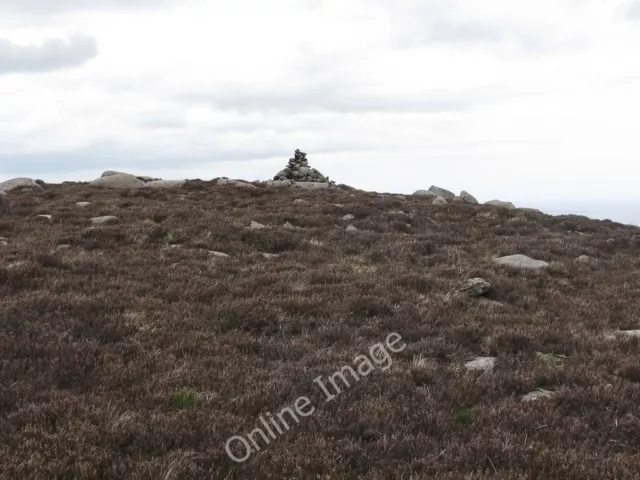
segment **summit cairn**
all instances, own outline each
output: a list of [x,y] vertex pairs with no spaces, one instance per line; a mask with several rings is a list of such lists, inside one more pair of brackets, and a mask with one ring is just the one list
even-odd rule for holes
[[273,179],[268,181],[267,184],[275,186],[288,186],[294,184],[301,186],[316,187],[328,187],[331,183],[328,177],[323,176],[317,169],[310,167],[307,158],[307,154],[296,148],[293,158],[289,159],[288,166],[276,174]]

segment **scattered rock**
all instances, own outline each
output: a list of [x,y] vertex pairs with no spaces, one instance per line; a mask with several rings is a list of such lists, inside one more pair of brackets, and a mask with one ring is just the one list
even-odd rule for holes
[[144,186],[145,184],[134,176],[129,174],[114,174],[101,177],[91,182],[91,185],[100,187],[115,188],[138,188]]
[[213,256],[223,258],[228,258],[229,256],[229,255],[222,252],[214,251],[209,251],[208,253]]
[[442,197],[445,199],[449,199],[453,200],[455,198],[455,194],[452,192],[442,188],[435,186],[431,186],[428,191],[435,195],[434,196],[438,197]]
[[262,229],[266,228],[265,225],[259,223],[255,221],[251,221],[249,228],[252,229]]
[[91,203],[89,202],[76,202],[76,206],[80,208],[85,208],[91,205]]
[[0,247],[4,247],[8,246],[8,241],[0,239]]
[[355,217],[353,214],[347,214],[342,217],[342,219],[345,221],[350,221],[356,218]]
[[586,255],[582,255],[582,256],[576,258],[575,261],[581,263],[589,263],[591,259],[590,258],[590,257]]
[[360,230],[356,227],[352,225],[350,225],[346,227],[346,232],[350,233],[354,233],[359,231]]
[[429,191],[425,190],[418,190],[412,194],[415,196],[425,196],[436,197],[438,196]]
[[464,203],[477,205],[479,203],[477,199],[467,191],[463,191],[459,194],[461,199]]
[[510,267],[515,268],[533,270],[538,270],[543,269],[548,267],[550,265],[548,263],[540,260],[536,260],[524,255],[520,254],[505,256],[494,259],[494,264],[502,266]]
[[492,287],[491,283],[481,278],[473,278],[469,279],[462,283],[459,289],[460,292],[465,292],[471,296],[478,297],[476,296],[481,296],[489,292]]
[[119,220],[118,217],[112,216],[101,216],[99,217],[94,217],[90,219],[91,223],[95,225],[106,225],[111,224],[118,223]]
[[56,250],[67,250],[71,249],[71,245],[67,244],[61,244],[56,246]]
[[283,228],[290,230],[302,230],[302,228],[294,225],[289,222],[286,222],[283,226]]
[[522,397],[522,401],[532,401],[545,398],[551,398],[556,393],[551,391],[543,389],[538,389],[534,391],[527,394]]
[[510,209],[514,209],[516,208],[514,204],[510,202],[508,202],[497,200],[491,200],[487,202],[485,202],[485,205],[494,206]]
[[435,205],[445,205],[447,204],[447,200],[441,196],[439,196],[433,200],[432,204]]
[[8,180],[0,183],[0,191],[9,192],[15,189],[23,187],[26,188],[30,188],[39,190],[43,187],[34,180],[30,178],[21,177]]
[[309,201],[300,198],[293,200],[293,203],[300,204],[307,204],[308,202]]
[[37,219],[41,219],[51,221],[52,219],[52,215],[48,214],[40,214],[36,216]]
[[149,181],[142,186],[145,188],[179,188],[183,187],[187,180],[152,180],[154,181]]
[[261,252],[261,255],[265,258],[270,259],[279,257],[279,254],[277,254]]
[[494,357],[477,357],[471,361],[466,363],[465,366],[467,370],[474,371],[479,371],[477,370],[485,371],[492,370],[495,364],[496,358]]

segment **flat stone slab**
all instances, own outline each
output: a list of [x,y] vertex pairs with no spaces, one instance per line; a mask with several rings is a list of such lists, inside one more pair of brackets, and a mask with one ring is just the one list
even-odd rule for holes
[[229,255],[225,253],[216,251],[209,251],[209,254],[216,257],[223,258],[229,258]]
[[89,202],[76,202],[76,206],[80,208],[85,208],[91,205],[91,203]]
[[549,267],[549,264],[545,261],[533,259],[525,255],[519,254],[506,256],[494,259],[494,264],[497,265],[515,268],[533,270],[540,270]]
[[492,370],[495,364],[496,358],[494,357],[476,357],[475,359],[469,362],[465,363],[465,369],[472,371],[485,371]]
[[104,225],[118,223],[119,220],[118,217],[112,216],[102,216],[98,217],[94,217],[90,219],[91,223],[95,225]]
[[91,185],[99,187],[104,187],[117,189],[120,188],[138,188],[143,186],[146,184],[134,176],[129,174],[115,174],[101,177],[91,182]]
[[533,401],[541,399],[547,399],[552,398],[555,394],[555,392],[543,389],[538,389],[534,391],[527,394],[522,397],[522,401]]
[[466,293],[471,296],[481,296],[488,292],[492,287],[491,283],[479,277],[475,278],[469,279],[463,282],[458,289],[458,291]]
[[516,207],[513,203],[497,200],[491,200],[486,202],[485,201],[485,205],[500,207],[510,209],[516,209]]
[[46,220],[52,220],[52,215],[46,214],[39,214],[41,215],[37,215],[36,218]]

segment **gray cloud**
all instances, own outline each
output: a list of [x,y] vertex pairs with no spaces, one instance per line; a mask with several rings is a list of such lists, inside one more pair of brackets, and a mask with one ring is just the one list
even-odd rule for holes
[[640,20],[640,0],[636,0],[631,2],[628,6],[627,10],[627,14],[628,18],[636,20]]
[[478,106],[497,102],[504,99],[506,93],[497,89],[478,89],[463,91],[448,91],[434,90],[417,93],[389,92],[382,93],[367,92],[360,86],[337,82],[326,82],[295,87],[280,87],[276,85],[269,87],[253,85],[230,85],[222,87],[211,93],[191,93],[178,96],[178,100],[192,104],[205,104],[215,109],[242,112],[274,112],[291,114],[327,111],[341,113],[432,113],[470,110]]
[[23,45],[15,44],[8,40],[0,38],[0,74],[27,72],[42,72],[78,66],[97,56],[98,52],[96,40],[90,36],[78,34],[65,41],[61,39],[53,39],[47,40],[40,45]]

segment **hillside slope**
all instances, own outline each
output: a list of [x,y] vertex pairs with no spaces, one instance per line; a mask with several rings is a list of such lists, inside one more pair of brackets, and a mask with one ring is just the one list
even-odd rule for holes
[[[640,469],[640,338],[611,332],[640,329],[640,228],[577,217],[552,217],[540,213],[486,206],[432,205],[426,197],[397,198],[347,190],[250,189],[193,180],[180,189],[114,191],[78,184],[48,185],[41,192],[12,192],[13,212],[0,217],[0,296],[0,478],[257,479],[419,479],[546,478],[579,479],[636,478]],[[224,445],[234,434],[245,438],[269,416],[294,405],[298,398],[307,396],[315,411],[266,441],[257,434],[261,449],[241,464],[231,459]],[[407,347],[387,357],[370,355],[374,370],[347,385],[330,403],[314,379],[329,377],[396,332]],[[520,253],[551,264],[539,271],[513,270],[493,264],[494,257]],[[479,298],[456,292],[462,281],[479,276],[492,284],[490,292]],[[491,370],[469,371],[464,364],[479,357],[496,358]],[[528,402],[522,397],[539,389],[547,396]],[[103,216],[118,218],[95,226],[90,219]],[[242,457],[240,439],[231,450]],[[267,228],[248,228],[253,220]]]

